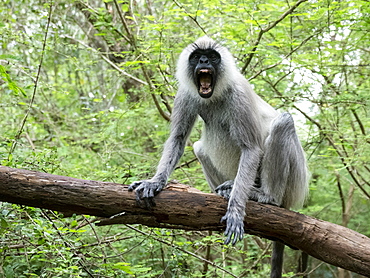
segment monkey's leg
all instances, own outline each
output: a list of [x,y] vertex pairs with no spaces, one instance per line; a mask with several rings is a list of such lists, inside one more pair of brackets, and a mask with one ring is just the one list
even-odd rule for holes
[[271,269],[270,278],[280,278],[282,277],[283,257],[284,251],[284,247],[285,247],[283,243],[274,241],[273,244],[273,248],[271,262]]
[[303,151],[295,130],[293,119],[289,113],[283,113],[274,119],[271,125],[270,133],[265,142],[265,152],[262,160],[261,177],[261,189],[265,194],[261,196],[259,201],[264,202],[263,199],[269,196],[279,205],[288,209],[293,206],[298,206],[304,201],[307,191],[307,173],[306,162]]
[[[282,207],[289,208],[295,205],[299,205],[304,201],[307,190],[307,181],[308,175],[307,173],[306,162],[303,151],[295,130],[293,119],[289,113],[283,113],[274,119],[271,125],[270,133],[265,142],[265,152],[262,160],[261,177],[261,189],[264,193],[258,196],[259,201],[263,201],[267,198],[271,198],[275,200],[278,205]],[[284,244],[278,242],[274,242],[273,249],[271,274],[270,278],[282,278],[283,255],[284,251]]]
[[[195,155],[196,155],[200,162],[202,166],[203,171],[207,181],[213,192],[215,192],[219,185],[225,182],[225,178],[214,166],[209,156],[205,153],[202,142],[198,141],[194,143],[193,147]],[[231,192],[231,189],[232,183],[229,189]],[[216,192],[222,196],[219,192]]]

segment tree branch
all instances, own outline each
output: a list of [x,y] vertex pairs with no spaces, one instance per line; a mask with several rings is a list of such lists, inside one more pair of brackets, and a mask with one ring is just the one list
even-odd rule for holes
[[[127,191],[127,186],[113,183],[85,180],[0,166],[0,201],[13,203],[71,213],[93,215],[108,218],[100,222],[100,225],[123,224],[141,224],[153,227],[162,227],[192,230],[210,230],[221,231],[226,227],[220,222],[221,217],[226,213],[227,201],[218,195],[203,193],[186,185],[171,184],[155,198],[157,206],[150,211],[136,206],[135,193]],[[331,264],[369,277],[370,269],[370,238],[347,228],[281,208],[249,201],[247,205],[246,212],[245,229],[247,233],[271,239],[278,240],[290,246],[301,250],[316,258]]]
[[264,34],[268,32],[283,20],[289,15],[301,4],[309,0],[299,0],[285,12],[275,21],[270,24],[265,28],[260,30],[260,31],[254,44],[252,49],[245,62],[243,67],[242,67],[241,71],[243,74],[250,63],[257,50],[259,44]]

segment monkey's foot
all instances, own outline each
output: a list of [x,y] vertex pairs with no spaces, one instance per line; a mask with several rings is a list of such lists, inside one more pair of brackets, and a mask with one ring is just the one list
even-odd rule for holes
[[165,182],[149,180],[144,180],[140,181],[136,181],[131,184],[128,188],[128,191],[132,191],[135,190],[136,194],[136,200],[139,206],[143,207],[147,209],[150,209],[155,206],[154,197],[156,195],[160,192],[165,185]]
[[250,200],[266,204],[270,204],[275,206],[279,206],[279,205],[272,196],[269,195],[265,193],[259,188],[253,187],[250,194],[249,199]]
[[234,182],[234,180],[231,180],[227,181],[218,186],[215,190],[217,194],[225,198],[225,199],[229,199],[230,197],[231,192]]

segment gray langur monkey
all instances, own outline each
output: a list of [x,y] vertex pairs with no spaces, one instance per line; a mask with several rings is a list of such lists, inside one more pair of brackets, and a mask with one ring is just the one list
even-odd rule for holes
[[[246,204],[249,199],[288,208],[302,205],[308,191],[308,175],[304,153],[296,133],[293,120],[289,113],[279,113],[256,94],[249,83],[236,67],[232,54],[224,47],[206,36],[200,38],[185,48],[179,57],[176,76],[179,84],[178,92],[175,98],[173,112],[171,118],[171,130],[170,135],[164,146],[164,150],[155,175],[151,179],[135,182],[130,185],[129,190],[135,190],[138,202],[148,208],[155,205],[153,199],[163,188],[183,153],[187,139],[198,116],[205,122],[201,139],[194,144],[194,151],[202,166],[203,171],[211,189],[228,200],[228,210],[222,221],[226,221],[225,244],[235,243],[244,236],[244,221]],[[282,263],[284,244],[274,241],[271,277],[276,278],[282,276]]]

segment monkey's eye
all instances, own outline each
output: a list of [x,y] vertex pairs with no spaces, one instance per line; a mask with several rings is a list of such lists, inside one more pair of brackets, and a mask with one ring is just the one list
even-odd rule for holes
[[214,63],[217,63],[219,61],[220,57],[218,54],[214,53],[213,53],[209,55],[209,59]]

